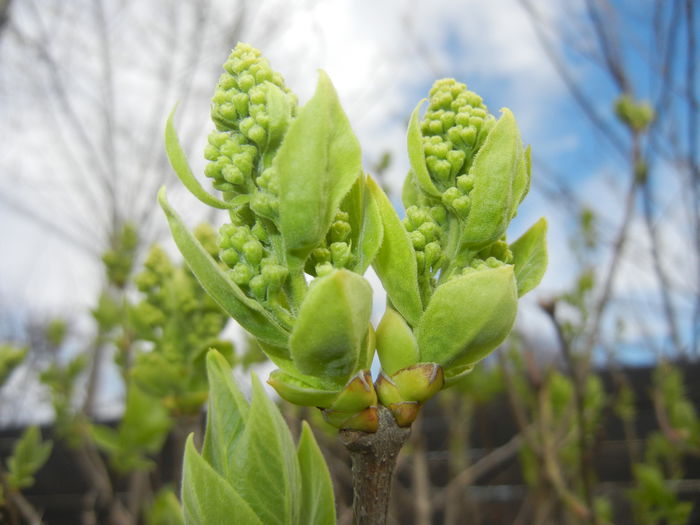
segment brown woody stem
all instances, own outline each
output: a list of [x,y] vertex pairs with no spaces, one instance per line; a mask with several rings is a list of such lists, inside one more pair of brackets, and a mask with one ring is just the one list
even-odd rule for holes
[[377,433],[368,433],[350,430],[341,431],[340,439],[351,454],[353,482],[353,503],[354,525],[385,525],[394,469],[399,452],[410,435],[410,429],[398,427],[390,411],[383,406],[379,406],[379,427]]

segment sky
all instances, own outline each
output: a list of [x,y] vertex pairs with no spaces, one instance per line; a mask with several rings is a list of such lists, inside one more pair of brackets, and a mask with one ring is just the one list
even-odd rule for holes
[[[3,235],[0,263],[0,300],[4,309],[77,317],[93,304],[102,279],[97,261],[101,215],[106,209],[97,197],[87,201],[79,194],[89,187],[98,197],[101,190],[91,172],[109,168],[104,131],[109,125],[127,137],[115,144],[118,179],[111,179],[119,197],[137,211],[155,206],[154,174],[165,177],[173,202],[191,224],[206,216],[206,210],[178,188],[177,180],[163,171],[159,125],[182,92],[170,87],[181,84],[185,75],[193,75],[188,97],[178,110],[179,128],[188,146],[194,173],[200,173],[205,163],[200,153],[208,130],[208,99],[227,51],[237,43],[221,37],[235,32],[217,14],[227,3],[215,2],[203,16],[195,1],[182,3],[183,16],[159,9],[160,3],[106,2],[104,13],[92,13],[77,2],[40,15],[16,6],[15,28],[0,43],[0,96],[0,140],[0,223]],[[625,159],[589,125],[545,53],[521,3],[516,0],[435,0],[423,2],[351,0],[282,2],[269,0],[249,3],[245,27],[236,34],[261,50],[304,103],[312,95],[319,68],[328,71],[363,148],[365,166],[371,167],[388,151],[393,158],[385,178],[396,199],[408,166],[405,150],[405,130],[409,114],[437,78],[454,77],[481,95],[493,113],[506,106],[515,113],[523,138],[534,149],[533,186],[508,234],[514,240],[542,215],[549,223],[550,266],[541,287],[524,299],[519,322],[538,338],[551,339],[551,329],[535,304],[570,287],[579,266],[569,240],[576,222],[566,201],[552,198],[550,188],[561,184],[600,216],[601,237],[608,242],[621,218]],[[578,87],[595,101],[595,110],[609,116],[616,89],[586,57],[597,52],[581,27],[588,23],[583,3],[542,0],[535,3],[555,50],[564,57]],[[661,176],[657,189],[659,213],[658,228],[664,240],[664,263],[680,291],[672,296],[680,311],[687,312],[698,289],[695,255],[687,256],[688,218],[682,206],[674,206],[684,191],[674,178]],[[636,216],[631,229],[635,247],[624,258],[615,292],[639,307],[638,325],[659,334],[657,281],[651,278],[645,224]],[[646,21],[651,7],[634,11],[635,3],[613,2],[620,14],[615,19],[631,50],[625,57],[641,97],[655,97],[653,67],[642,59],[650,37]],[[51,51],[65,83],[67,100],[77,109],[74,116],[88,135],[85,143],[67,118],[60,99],[45,101],[46,64],[38,60],[36,74],[26,67],[32,42],[41,36],[42,26],[51,28]],[[156,212],[142,224],[168,244],[164,218]],[[55,226],[66,223],[73,237],[90,245],[87,250],[57,234]],[[102,69],[104,34],[110,46],[113,70]],[[561,41],[553,27],[579,35],[574,43]],[[605,248],[600,250],[598,268],[602,274],[610,260]],[[152,152],[153,162],[145,166],[134,159],[143,151]],[[101,84],[111,74],[114,88],[106,97]],[[202,57],[194,71],[187,67],[189,58],[199,52]],[[625,335],[632,343],[643,334],[630,327]],[[173,58],[169,63],[150,60],[151,53]],[[384,299],[377,293],[375,318],[381,314]],[[649,361],[637,351],[627,358],[634,362]],[[110,117],[102,102],[111,99],[115,117]],[[28,218],[26,211],[40,211],[41,222]],[[86,142],[98,153],[85,153]],[[661,163],[658,172],[675,168]],[[614,131],[623,136],[621,127],[613,123]],[[234,21],[236,13],[221,12]]]

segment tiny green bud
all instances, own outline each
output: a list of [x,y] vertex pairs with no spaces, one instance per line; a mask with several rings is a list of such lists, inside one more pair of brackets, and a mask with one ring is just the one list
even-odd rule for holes
[[276,291],[281,288],[288,275],[289,271],[286,267],[276,264],[269,264],[262,267],[261,274],[267,284],[272,291]]
[[242,286],[248,285],[248,284],[254,275],[254,270],[248,265],[244,263],[238,263],[229,273],[230,277],[237,285]]
[[262,275],[257,275],[251,278],[249,283],[249,287],[252,293],[256,298],[260,300],[264,300],[266,295],[267,287],[267,283],[265,279]]
[[223,262],[228,266],[232,268],[239,262],[240,258],[238,252],[233,249],[229,248],[221,252],[220,257]]
[[349,223],[345,221],[336,220],[331,226],[330,235],[331,242],[345,242],[348,238],[351,232],[351,227]]
[[350,263],[352,255],[351,249],[348,243],[342,242],[335,242],[330,245],[331,259],[334,267],[338,268],[342,268],[346,267]]
[[429,268],[437,265],[440,261],[442,253],[442,249],[438,241],[434,241],[427,244],[424,249],[425,259],[425,265]]
[[409,233],[409,237],[412,243],[415,250],[422,250],[425,245],[426,241],[425,236],[421,232],[417,230]]
[[243,254],[248,262],[253,265],[258,265],[262,259],[263,253],[263,248],[261,243],[256,239],[251,239],[245,243],[242,250]]

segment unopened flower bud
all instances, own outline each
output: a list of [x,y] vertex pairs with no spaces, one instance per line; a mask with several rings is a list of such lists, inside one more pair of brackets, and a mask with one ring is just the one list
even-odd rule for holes
[[248,262],[253,265],[258,265],[262,259],[263,253],[263,248],[261,243],[256,239],[251,239],[245,243],[242,250],[243,254]]

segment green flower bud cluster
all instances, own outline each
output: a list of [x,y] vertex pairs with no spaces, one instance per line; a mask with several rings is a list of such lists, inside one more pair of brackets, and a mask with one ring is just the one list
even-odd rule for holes
[[[179,413],[191,413],[200,409],[206,398],[206,377],[204,373],[203,357],[208,348],[215,347],[230,356],[232,351],[231,345],[218,339],[229,318],[212,299],[203,291],[190,271],[185,266],[175,266],[165,251],[159,245],[153,245],[146,259],[143,270],[135,277],[135,282],[143,297],[141,301],[131,307],[134,330],[138,341],[147,342],[150,350],[138,350],[131,372],[132,377],[144,391],[161,399],[169,410]],[[202,245],[215,252],[217,248],[215,242],[216,234],[209,225],[200,225],[196,231]]]
[[507,109],[498,121],[488,111],[481,98],[453,79],[442,79],[433,85],[424,119],[419,119],[420,103],[412,115],[407,136],[411,169],[402,193],[407,216],[400,222],[388,210],[385,214],[384,241],[393,257],[401,260],[389,265],[379,253],[375,268],[387,291],[389,299],[387,310],[377,329],[377,348],[383,370],[375,386],[380,402],[390,408],[400,426],[408,426],[414,420],[421,405],[443,387],[454,384],[500,344],[511,330],[517,310],[517,298],[538,284],[546,268],[545,223],[541,220],[511,246],[506,241],[506,229],[529,188],[530,176],[530,153],[524,149],[514,117]]
[[[480,96],[466,89],[466,85],[451,79],[443,79],[436,82],[431,89],[428,109],[421,123],[426,164],[432,178],[441,190],[455,187],[455,180],[459,175],[468,173],[474,156],[484,141],[486,136],[495,123],[494,117],[490,115]],[[469,191],[462,189],[469,184],[464,181],[459,189],[466,197]]]
[[118,233],[112,240],[110,249],[103,254],[102,259],[105,266],[107,277],[110,283],[119,288],[124,288],[128,282],[133,268],[135,255],[138,245],[138,234],[135,228],[132,224],[126,223]]
[[[225,72],[221,75],[212,102],[211,115],[217,129],[210,134],[204,155],[209,162],[204,173],[214,180],[214,187],[223,192],[226,198],[231,198],[236,194],[251,194],[261,200],[272,200],[276,194],[270,172],[263,180],[257,181],[270,165],[269,159],[264,159],[263,155],[279,146],[281,136],[296,110],[296,98],[286,87],[280,74],[272,70],[267,60],[261,56],[260,52],[249,45],[240,43],[235,48],[224,66]],[[264,198],[255,195],[259,188],[272,195]]]
[[356,261],[357,257],[353,254],[351,237],[352,231],[352,227],[349,221],[349,214],[343,210],[338,210],[324,241],[316,248],[311,253],[306,265],[306,271],[311,275],[320,277],[331,273],[334,269],[351,268]]
[[225,224],[220,228],[218,244],[220,251],[220,259],[230,269],[228,273],[230,279],[251,297],[261,301],[267,301],[277,296],[289,273],[287,268],[279,262],[269,246],[267,233],[259,220],[252,228],[246,225]]
[[215,124],[204,153],[209,162],[204,172],[224,194],[221,200],[207,193],[199,184],[187,164],[170,119],[166,128],[166,150],[178,176],[202,202],[229,212],[230,221],[218,230],[218,260],[190,234],[161,192],[160,201],[168,217],[175,241],[201,284],[232,317],[257,338],[262,349],[279,368],[269,380],[282,397],[294,403],[322,408],[328,421],[339,427],[372,431],[377,425],[376,394],[367,374],[374,352],[374,333],[370,322],[372,289],[361,276],[376,255],[382,240],[382,220],[361,164],[361,151],[329,78],[322,71],[314,97],[302,108],[297,110],[296,99],[258,51],[245,44],[237,44],[225,66],[213,99],[211,115]]

